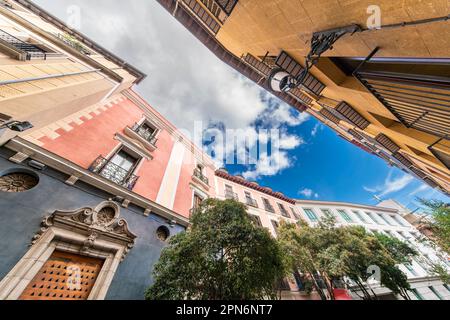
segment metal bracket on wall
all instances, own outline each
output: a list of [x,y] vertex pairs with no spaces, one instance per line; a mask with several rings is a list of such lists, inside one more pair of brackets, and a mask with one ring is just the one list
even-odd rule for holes
[[295,78],[290,79],[289,87],[294,88],[300,86],[304,81],[308,74],[310,69],[317,63],[321,55],[325,52],[333,49],[333,44],[343,36],[347,34],[351,34],[352,35],[356,32],[360,32],[364,30],[357,24],[353,24],[348,26],[337,28],[327,30],[313,33],[311,40],[311,47],[310,51],[306,57],[305,67],[301,73]]

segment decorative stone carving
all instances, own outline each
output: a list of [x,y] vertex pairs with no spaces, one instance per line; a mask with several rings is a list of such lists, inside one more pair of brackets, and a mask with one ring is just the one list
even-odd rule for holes
[[38,184],[38,178],[30,174],[22,172],[15,172],[9,173],[4,175],[0,177],[0,191],[7,192],[22,192],[28,190],[32,188]]
[[86,236],[82,246],[82,251],[86,251],[95,246],[97,239],[113,240],[115,242],[122,242],[125,248],[122,260],[125,255],[134,245],[134,241],[137,236],[131,232],[125,219],[119,218],[120,214],[120,208],[115,202],[109,201],[104,201],[94,208],[87,207],[69,211],[58,210],[43,219],[39,232],[33,237],[32,244],[34,244],[49,228],[53,226],[82,234]]

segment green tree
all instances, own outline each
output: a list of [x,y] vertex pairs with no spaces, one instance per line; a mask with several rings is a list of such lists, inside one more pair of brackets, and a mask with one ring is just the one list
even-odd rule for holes
[[[449,204],[438,200],[427,200],[418,198],[418,201],[422,203],[425,207],[425,210],[432,218],[427,222],[428,226],[432,232],[430,238],[422,237],[419,241],[424,245],[433,248],[437,256],[443,261],[447,259],[446,255],[450,255],[450,208]],[[429,271],[439,277],[445,284],[450,284],[450,274],[446,265],[445,262],[432,261],[428,259],[425,259],[425,263],[429,265],[430,269]]]
[[433,220],[429,223],[431,229],[433,233],[433,240],[437,243],[440,248],[450,255],[450,205],[444,202],[436,200],[431,200],[419,199],[420,202],[425,206],[426,210],[431,216]]
[[[410,288],[406,276],[396,265],[403,263],[411,263],[411,258],[417,253],[406,244],[394,238],[379,234],[370,234],[364,228],[355,226],[337,227],[333,218],[328,217],[319,223],[317,227],[311,227],[303,223],[298,226],[290,224],[282,224],[279,230],[279,238],[280,244],[285,252],[286,264],[299,269],[314,279],[314,275],[319,275],[324,282],[330,299],[334,299],[334,284],[337,280],[350,279],[363,295],[364,300],[376,298],[376,294],[367,283],[369,277],[368,270],[370,266],[377,266],[380,270],[380,284],[409,300],[408,292]],[[322,291],[317,283],[313,281],[317,291],[321,293]],[[321,298],[326,300],[326,296],[322,293]]]
[[266,229],[259,227],[252,223],[244,205],[233,200],[222,201],[214,199],[205,200],[197,211],[192,216],[190,229],[171,238],[168,246],[162,252],[160,259],[154,267],[154,284],[146,291],[146,299],[221,299],[228,300],[276,298],[275,284],[284,277],[284,268],[282,252],[277,242]]

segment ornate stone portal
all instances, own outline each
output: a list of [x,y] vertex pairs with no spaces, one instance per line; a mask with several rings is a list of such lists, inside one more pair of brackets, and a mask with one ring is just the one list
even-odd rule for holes
[[56,252],[65,252],[83,257],[89,257],[103,260],[102,267],[87,299],[104,299],[115,272],[119,264],[133,246],[137,236],[130,231],[126,220],[120,217],[120,207],[113,201],[104,201],[94,208],[86,207],[70,211],[58,210],[43,219],[40,230],[33,238],[31,248],[9,273],[0,283],[0,299],[17,299],[50,257]]

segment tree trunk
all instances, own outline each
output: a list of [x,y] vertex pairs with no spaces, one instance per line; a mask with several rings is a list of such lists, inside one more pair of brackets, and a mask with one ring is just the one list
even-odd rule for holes
[[322,290],[318,284],[315,278],[313,273],[312,272],[308,272],[309,275],[312,280],[312,282],[316,290],[320,296],[322,300],[327,300],[327,299]]

